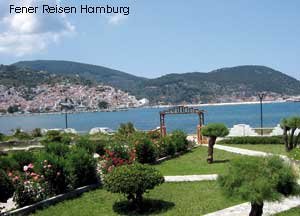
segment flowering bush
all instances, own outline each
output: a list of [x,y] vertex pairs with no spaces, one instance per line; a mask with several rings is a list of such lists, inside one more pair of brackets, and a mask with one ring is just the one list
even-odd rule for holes
[[134,160],[135,162],[136,156],[136,151],[133,149],[128,152],[125,154],[119,154],[118,152],[114,152],[108,149],[107,148],[105,155],[104,154],[101,158],[100,165],[101,163],[101,169],[104,174],[108,173],[112,171],[114,167],[117,167],[126,164],[132,164]]
[[22,173],[14,173],[10,172],[9,175],[15,185],[16,189],[15,194],[14,192],[13,200],[17,203],[18,207],[21,207],[35,203],[42,200],[46,198],[48,194],[46,190],[45,189],[45,184],[46,184],[44,176],[38,174],[33,171],[34,166],[30,162],[30,164],[24,166],[23,170],[25,171]]

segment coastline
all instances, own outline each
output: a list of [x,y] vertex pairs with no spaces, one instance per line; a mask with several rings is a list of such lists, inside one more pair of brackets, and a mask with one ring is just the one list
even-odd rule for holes
[[[247,105],[258,104],[261,102],[257,101],[253,101],[249,102],[237,102],[221,103],[217,103],[197,104],[186,104],[183,106],[192,107],[198,107],[217,106],[226,106],[243,105]],[[47,112],[43,113],[24,113],[8,114],[0,115],[0,119],[2,117],[10,117],[29,116],[48,115],[61,115],[66,114],[63,112]],[[153,106],[135,107],[128,108],[128,110],[131,109],[138,109],[140,108],[149,109],[158,108],[156,109],[163,108],[168,108],[173,107],[179,105],[157,105]],[[112,111],[95,111],[91,110],[89,111],[77,111],[67,113],[69,114],[75,114],[86,113],[105,112],[124,112],[124,110]],[[283,100],[276,100],[274,101],[263,101],[263,104],[282,103],[288,103],[287,101]]]

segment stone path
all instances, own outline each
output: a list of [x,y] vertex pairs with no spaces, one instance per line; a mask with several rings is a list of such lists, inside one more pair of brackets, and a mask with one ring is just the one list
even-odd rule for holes
[[218,149],[230,152],[244,155],[253,156],[264,156],[273,155],[270,153],[266,153],[264,152],[251,150],[238,148],[236,147],[232,147],[220,145],[217,144],[213,147],[216,149]]
[[[263,215],[266,216],[270,216],[290,209],[295,207],[300,206],[300,197],[289,197],[291,198],[286,198],[284,199],[280,202],[266,202],[264,205],[264,211]],[[243,203],[243,204],[224,209],[219,211],[204,215],[205,216],[248,216],[251,208],[250,203]]]
[[211,175],[192,175],[176,176],[164,176],[166,182],[185,182],[202,181],[209,181],[216,180],[218,176],[217,174],[213,174]]

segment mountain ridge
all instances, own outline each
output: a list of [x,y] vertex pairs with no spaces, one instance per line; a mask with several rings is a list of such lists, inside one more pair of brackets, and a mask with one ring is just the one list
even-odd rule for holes
[[111,85],[122,90],[124,90],[140,98],[146,97],[150,100],[152,104],[161,104],[171,103],[176,104],[184,102],[190,103],[211,102],[218,102],[242,100],[256,96],[258,92],[264,91],[275,97],[294,95],[300,95],[300,81],[290,76],[266,66],[258,65],[246,65],[216,69],[206,73],[204,72],[173,73],[150,79],[136,76],[120,71],[105,67],[75,62],[66,61],[44,60],[26,61],[18,62],[12,65],[20,67],[30,68],[34,70],[45,70],[51,74],[64,75],[74,75],[74,73],[85,79]]

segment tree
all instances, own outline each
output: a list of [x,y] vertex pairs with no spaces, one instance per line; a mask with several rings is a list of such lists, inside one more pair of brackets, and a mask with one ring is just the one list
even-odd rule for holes
[[214,123],[213,124],[209,124],[203,128],[202,127],[201,134],[204,136],[209,137],[208,150],[208,156],[207,161],[209,164],[213,162],[213,148],[218,137],[224,137],[228,135],[229,133],[229,131],[225,124]]
[[119,129],[118,127],[118,132],[120,135],[124,135],[124,136],[128,137],[134,133],[136,131],[134,126],[133,123],[129,122],[125,124],[123,123],[121,123]]
[[164,182],[164,178],[162,174],[157,170],[149,165],[144,165],[136,163],[136,164],[120,166],[112,170],[113,171],[106,175],[103,181],[105,189],[113,193],[119,193],[124,194],[127,198],[129,202],[132,202],[137,209],[140,209],[143,203],[143,194],[148,191],[152,189],[156,186],[161,184]]
[[108,109],[109,107],[109,103],[105,101],[101,101],[98,103],[98,107],[101,109]]
[[283,130],[283,135],[286,151],[290,151],[295,148],[298,144],[300,137],[300,132],[295,138],[295,134],[296,130],[300,128],[300,117],[298,116],[294,116],[288,119],[286,118],[282,119],[281,123],[281,127]]
[[7,110],[8,113],[12,114],[19,111],[19,106],[17,105],[12,105],[14,106],[9,106]]
[[286,196],[299,193],[299,187],[297,183],[297,176],[294,171],[292,165],[284,162],[281,158],[272,156],[274,157],[257,158],[251,157],[251,158],[236,160],[231,163],[226,174],[218,176],[218,182],[226,196],[229,197],[235,196],[247,201],[251,201],[251,210],[249,216],[262,216],[264,201],[275,201],[280,200],[282,196]]

